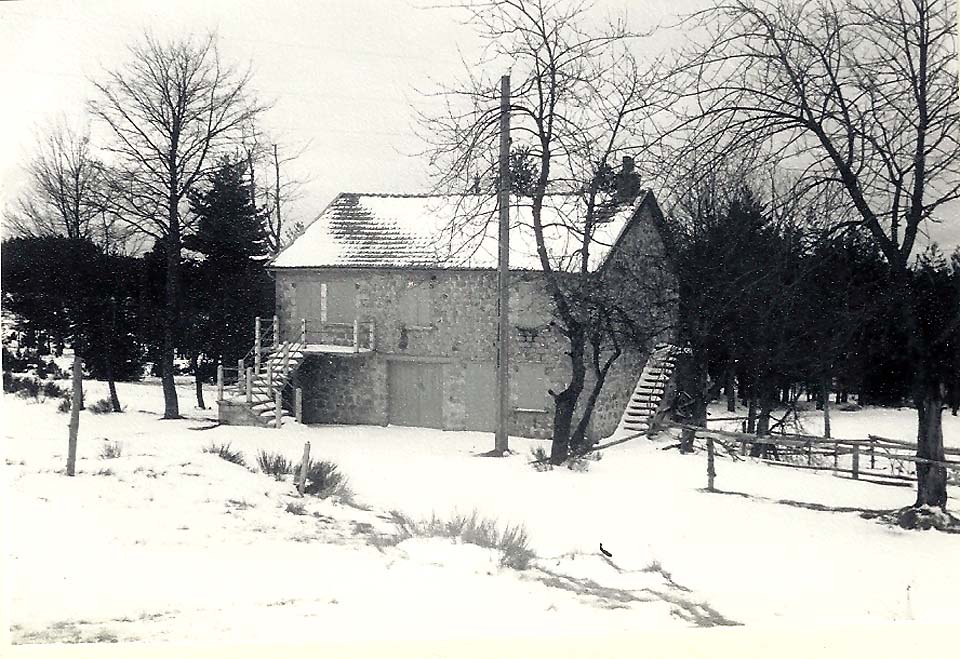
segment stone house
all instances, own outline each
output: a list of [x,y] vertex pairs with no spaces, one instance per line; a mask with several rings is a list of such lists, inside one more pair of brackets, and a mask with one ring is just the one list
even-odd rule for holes
[[[292,378],[301,391],[304,423],[402,425],[458,430],[493,431],[495,420],[495,369],[497,346],[497,210],[493,199],[475,195],[435,196],[341,193],[291,244],[273,259],[280,340],[303,341],[303,359]],[[517,198],[511,204],[510,271],[510,434],[548,438],[552,429],[553,405],[549,390],[562,388],[570,371],[565,338],[556,330],[529,219],[531,210]],[[610,209],[589,245],[588,270],[626,269],[641,286],[624,286],[624,293],[649,306],[650,326],[664,328],[643,350],[628,348],[610,371],[589,432],[594,439],[609,435],[617,426],[654,340],[668,338],[675,311],[675,286],[658,228],[663,218],[651,191],[641,191],[632,202]],[[560,271],[578,267],[583,242],[576,229],[582,201],[573,195],[550,195],[542,213],[550,262]]]

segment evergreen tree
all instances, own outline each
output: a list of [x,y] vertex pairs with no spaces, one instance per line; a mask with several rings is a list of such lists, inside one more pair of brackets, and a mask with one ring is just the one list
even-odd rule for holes
[[220,362],[230,366],[246,355],[254,341],[254,317],[272,315],[274,307],[273,284],[265,269],[269,246],[261,219],[252,203],[243,163],[223,160],[210,176],[205,190],[190,195],[191,210],[198,218],[196,232],[185,241],[186,247],[200,254],[203,258],[191,274],[189,303],[194,317],[189,338],[194,347],[193,357],[202,355],[210,362]]

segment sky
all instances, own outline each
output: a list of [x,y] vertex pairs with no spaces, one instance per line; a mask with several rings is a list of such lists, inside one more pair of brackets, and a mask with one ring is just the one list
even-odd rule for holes
[[[166,0],[160,3],[137,0],[20,0],[0,3],[0,79],[7,101],[0,105],[0,210],[14,198],[25,181],[23,170],[43,129],[61,118],[75,124],[83,122],[85,103],[93,94],[91,81],[127,59],[126,48],[148,29],[162,37],[216,30],[224,60],[253,67],[253,86],[259,97],[272,103],[261,124],[282,152],[301,154],[284,167],[283,176],[302,181],[300,198],[287,209],[287,218],[311,221],[339,191],[416,193],[429,190],[430,183],[420,151],[425,147],[416,134],[416,111],[429,109],[433,101],[422,92],[464,76],[464,62],[476,61],[478,42],[461,11],[431,0],[331,0],[256,2],[248,0]],[[633,26],[643,29],[702,7],[706,0],[600,0],[598,12],[625,10]],[[669,47],[674,36],[663,32],[644,42],[640,53],[653,55]],[[504,71],[483,71],[494,80]]]

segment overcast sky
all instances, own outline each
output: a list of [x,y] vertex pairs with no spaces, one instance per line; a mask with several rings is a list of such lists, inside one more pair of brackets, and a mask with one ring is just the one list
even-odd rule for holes
[[[233,0],[169,0],[149,2],[137,0],[22,0],[0,3],[0,79],[5,98],[0,108],[0,210],[23,184],[22,166],[32,153],[38,131],[62,115],[75,122],[82,120],[84,104],[92,92],[89,80],[126,59],[126,47],[148,28],[161,36],[217,30],[224,60],[253,66],[253,86],[262,97],[274,103],[262,122],[273,138],[292,151],[304,148],[303,155],[286,169],[290,176],[306,180],[304,195],[292,213],[295,219],[310,220],[340,191],[423,192],[430,187],[421,161],[414,155],[423,147],[414,134],[414,110],[429,102],[417,91],[431,88],[431,81],[449,81],[464,74],[460,54],[469,62],[476,57],[476,42],[470,29],[459,22],[465,17],[458,10],[430,8],[434,0],[317,0],[292,2]],[[667,21],[706,4],[704,0],[602,0],[599,11],[626,9],[633,26],[640,28]],[[662,34],[641,46],[651,55],[669,46],[676,36]],[[486,75],[495,79],[503,72],[490,70]]]

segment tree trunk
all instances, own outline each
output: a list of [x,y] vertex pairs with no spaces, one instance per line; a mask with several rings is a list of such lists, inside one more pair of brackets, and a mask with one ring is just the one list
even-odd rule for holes
[[756,418],[757,412],[756,401],[752,396],[748,402],[748,412],[746,424],[746,431],[748,434],[752,434],[756,432]]
[[572,370],[570,383],[563,391],[554,396],[555,411],[550,460],[551,464],[556,465],[562,464],[569,455],[573,416],[577,402],[584,386],[585,376],[584,351],[586,341],[581,328],[572,328],[569,334],[570,350],[569,354]]
[[831,438],[830,405],[829,378],[824,378],[821,382],[821,395],[823,402],[824,436],[826,438]]
[[111,298],[110,326],[107,335],[108,339],[107,341],[105,359],[106,372],[110,399],[113,411],[118,413],[123,410],[118,397],[114,375],[113,363],[114,361],[114,352],[113,348],[115,340],[116,322],[116,303],[115,298]]
[[588,448],[586,436],[587,428],[591,419],[598,399],[610,368],[620,356],[620,348],[616,349],[602,368],[599,366],[600,352],[596,345],[593,345],[593,361],[595,380],[594,385],[589,394],[581,417],[572,434],[570,444],[570,450],[575,454],[585,453]]
[[736,408],[735,374],[733,367],[731,366],[727,371],[725,391],[727,400],[727,412],[735,412]]
[[[932,384],[925,387],[916,404],[918,411],[918,424],[917,457],[924,460],[943,462],[945,458],[943,443],[942,422],[943,394],[938,384]],[[943,465],[918,462],[916,466],[918,482],[918,492],[915,507],[928,506],[944,509],[947,501],[947,491],[946,487],[947,471]]]
[[176,215],[176,206],[171,199],[171,211],[170,224],[167,239],[167,255],[165,293],[165,307],[163,315],[163,342],[161,356],[161,376],[164,399],[164,419],[173,419],[180,418],[178,401],[174,377],[174,361],[176,341],[178,298],[178,280],[181,249],[179,229],[179,219]]
[[203,396],[202,378],[199,366],[199,359],[197,354],[191,354],[191,367],[194,374],[197,404],[199,409],[206,409],[205,402]]
[[75,349],[72,373],[72,394],[70,419],[68,429],[68,452],[66,468],[67,476],[75,476],[76,457],[79,425],[79,414],[83,403],[82,386],[82,369],[80,355]]

